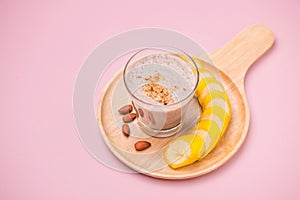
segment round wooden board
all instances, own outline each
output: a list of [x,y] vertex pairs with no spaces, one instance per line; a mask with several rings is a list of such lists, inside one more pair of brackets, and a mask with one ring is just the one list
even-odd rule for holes
[[[162,153],[165,145],[172,140],[175,136],[167,138],[156,138],[150,137],[140,131],[135,122],[131,122],[132,136],[127,138],[123,135],[121,129],[121,116],[117,113],[118,108],[129,103],[130,99],[124,87],[120,71],[107,86],[99,102],[98,122],[105,142],[115,156],[125,164],[131,168],[139,172],[153,177],[165,179],[185,179],[199,176],[208,173],[221,166],[236,153],[247,135],[249,125],[250,115],[244,90],[244,79],[247,71],[253,62],[272,46],[274,39],[273,34],[267,27],[260,25],[255,25],[246,29],[221,49],[210,54],[213,62],[218,68],[214,73],[218,73],[222,79],[231,103],[232,111],[232,117],[230,123],[226,132],[213,151],[208,154],[205,158],[191,165],[174,170],[167,165],[163,158]],[[191,112],[181,132],[182,135],[197,122],[200,113],[197,101],[194,101],[190,110]],[[140,152],[135,151],[134,144],[136,141],[143,139],[151,142],[152,146],[147,150]],[[215,68],[208,64],[205,65],[210,68]]]
[[[148,136],[139,129],[137,125],[136,120],[129,124],[131,129],[131,137],[126,137],[124,136],[121,129],[122,123],[121,117],[118,113],[118,109],[123,105],[130,103],[130,99],[123,84],[122,74],[118,73],[105,90],[99,105],[99,112],[98,119],[100,128],[105,142],[112,152],[124,163],[131,168],[137,171],[154,177],[168,179],[183,179],[198,176],[209,172],[223,164],[234,152],[234,149],[239,145],[239,141],[245,136],[240,129],[239,124],[244,124],[245,116],[245,106],[237,89],[228,77],[224,79],[224,85],[228,93],[232,106],[232,119],[228,128],[228,129],[214,150],[206,157],[202,160],[192,165],[175,170],[170,168],[163,159],[163,149],[175,136],[164,138],[156,138]],[[187,118],[184,122],[184,126],[180,134],[184,134],[196,124],[199,118],[200,110],[196,99],[194,99],[189,109]],[[134,146],[135,142],[139,140],[146,140],[151,142],[152,146],[147,150],[140,152],[135,151]]]

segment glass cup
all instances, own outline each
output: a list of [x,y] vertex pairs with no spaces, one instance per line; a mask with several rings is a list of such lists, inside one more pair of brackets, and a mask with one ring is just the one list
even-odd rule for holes
[[192,99],[199,80],[199,76],[197,66],[191,57],[183,51],[172,47],[151,47],[140,50],[130,58],[125,67],[123,73],[123,78],[125,86],[131,97],[132,103],[137,113],[138,126],[148,135],[156,137],[167,137],[176,134],[182,127],[187,108]]

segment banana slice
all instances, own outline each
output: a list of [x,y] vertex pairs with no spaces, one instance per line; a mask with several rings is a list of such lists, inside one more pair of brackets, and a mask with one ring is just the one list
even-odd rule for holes
[[164,153],[164,157],[169,165],[171,167],[175,169],[184,166],[191,164],[197,161],[199,157],[202,153],[199,149],[203,149],[204,151],[204,144],[203,140],[200,136],[193,134],[194,135],[190,134],[191,135],[185,135],[178,137],[175,141],[170,143]]
[[229,100],[221,81],[216,78],[209,70],[205,69],[200,60],[196,59],[195,60],[199,65],[200,79],[195,94],[202,108],[202,114],[197,125],[187,134],[179,137],[169,143],[164,152],[164,157],[169,166],[174,169],[189,165],[205,157],[216,145],[226,130],[228,126],[231,116],[231,108]]

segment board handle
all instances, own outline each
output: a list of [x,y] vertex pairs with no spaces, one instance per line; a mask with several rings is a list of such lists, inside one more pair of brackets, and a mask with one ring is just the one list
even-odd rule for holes
[[222,48],[210,53],[209,55],[213,63],[228,76],[229,76],[236,85],[244,90],[244,82],[245,76],[247,72],[251,65],[271,47],[274,42],[274,35],[272,31],[267,27],[263,25],[254,25],[245,29],[241,32],[223,47]]

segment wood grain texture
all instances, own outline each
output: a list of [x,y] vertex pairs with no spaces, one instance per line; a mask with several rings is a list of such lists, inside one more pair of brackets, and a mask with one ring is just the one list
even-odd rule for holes
[[215,66],[222,71],[228,76],[232,79],[233,83],[239,87],[243,93],[244,89],[244,82],[245,76],[248,70],[253,63],[261,56],[273,45],[274,41],[274,34],[270,29],[263,25],[253,25],[240,33],[229,42],[223,47],[211,53],[209,57],[211,58]]
[[[239,149],[247,134],[250,118],[250,114],[244,90],[244,79],[247,71],[252,64],[266,51],[271,47],[274,40],[273,34],[267,27],[260,25],[255,25],[244,30],[226,45],[222,48],[210,54],[211,59],[218,70],[215,72],[221,76],[225,88],[229,96],[232,108],[232,117],[228,129],[212,152],[202,160],[195,163],[189,166],[173,170],[166,163],[163,158],[163,149],[175,136],[167,138],[153,138],[143,133],[138,127],[135,121],[129,124],[131,129],[131,137],[125,137],[121,130],[122,122],[121,117],[118,112],[119,108],[130,102],[130,98],[127,93],[123,84],[121,71],[120,71],[108,85],[100,101],[99,105],[98,120],[100,129],[105,142],[112,152],[116,156],[124,163],[131,168],[139,172],[153,177],[167,179],[185,179],[199,176],[208,173],[221,166],[233,156]],[[190,107],[188,114],[185,118],[184,126],[180,134],[184,134],[196,124],[201,112],[198,102],[195,97]],[[135,151],[134,144],[140,140],[146,140],[152,143],[150,148],[140,152]],[[215,68],[206,62],[206,68]]]

